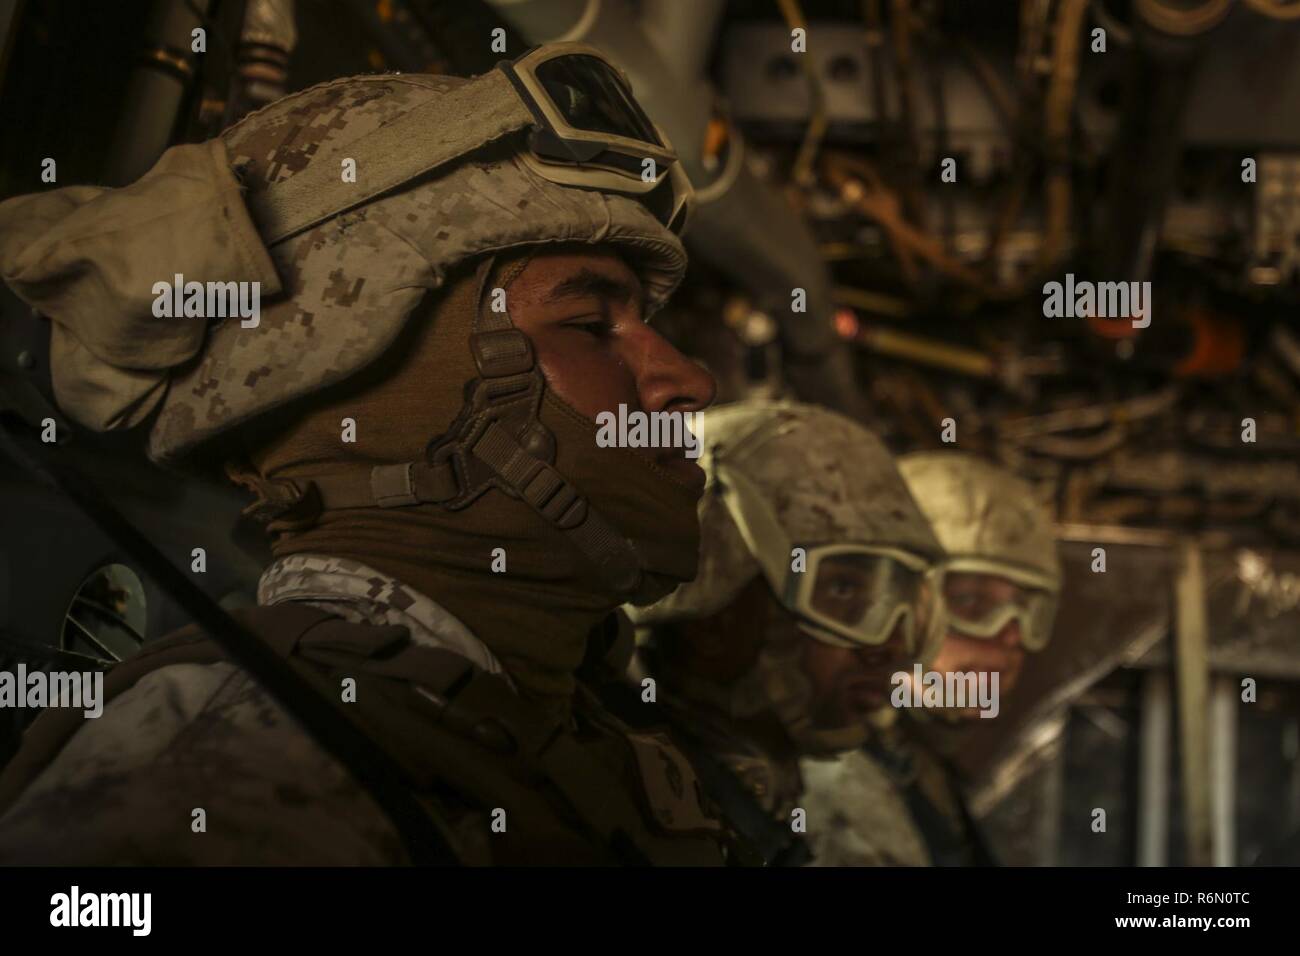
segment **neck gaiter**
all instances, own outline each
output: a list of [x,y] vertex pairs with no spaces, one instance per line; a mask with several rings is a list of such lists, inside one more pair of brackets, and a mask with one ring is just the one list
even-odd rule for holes
[[[322,513],[310,528],[288,530],[271,523],[273,554],[322,553],[361,561],[428,595],[469,626],[501,661],[524,695],[549,708],[567,708],[590,630],[628,597],[607,592],[580,551],[527,504],[493,488],[465,508],[455,512],[434,504],[332,510]],[[473,271],[457,276],[413,314],[400,338],[384,357],[336,389],[315,395],[312,407],[271,438],[250,443],[248,460],[263,477],[302,480],[340,470],[421,459],[430,440],[446,431],[462,406],[465,384],[477,375],[467,342],[478,305]],[[694,576],[698,550],[697,493],[636,450],[597,446],[597,426],[546,388],[539,417],[556,438],[556,468],[587,497],[590,505],[631,541],[642,558],[645,581],[636,601],[653,600]],[[526,256],[496,264],[487,288],[506,287],[526,266]],[[344,418],[355,420],[355,442],[341,441]],[[492,571],[494,549],[504,551],[505,571]]]

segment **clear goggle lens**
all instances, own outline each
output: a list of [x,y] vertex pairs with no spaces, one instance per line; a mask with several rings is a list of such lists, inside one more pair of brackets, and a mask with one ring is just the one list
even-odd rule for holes
[[908,651],[914,649],[916,611],[925,577],[924,569],[919,563],[911,565],[890,554],[866,551],[843,551],[824,553],[813,551],[809,556],[809,569],[802,588],[798,591],[797,612],[824,633],[814,635],[836,646],[877,646],[885,644],[900,630]]
[[960,634],[979,639],[993,639],[1013,622],[1017,622],[1022,645],[1028,650],[1039,650],[1049,641],[1057,604],[1056,596],[1046,590],[1019,585],[1009,579],[993,575],[961,572],[950,572],[944,576],[942,588],[943,605],[948,627]]

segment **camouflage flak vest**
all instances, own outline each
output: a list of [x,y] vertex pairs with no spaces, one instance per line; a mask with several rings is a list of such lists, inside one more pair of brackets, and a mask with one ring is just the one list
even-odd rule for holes
[[[735,857],[731,833],[720,821],[690,765],[665,732],[649,729],[632,730],[609,714],[589,691],[578,691],[571,721],[544,713],[517,695],[506,683],[453,652],[414,644],[405,627],[354,624],[310,606],[286,604],[238,611],[234,615],[301,673],[402,766],[418,799],[451,844],[461,862],[469,865],[588,864],[718,865]],[[45,711],[27,732],[22,748],[0,776],[0,814],[4,814],[85,722],[78,710]],[[212,664],[230,660],[218,644],[193,626],[154,643],[106,674],[104,705],[154,671],[176,664]],[[355,679],[355,702],[343,703],[338,689],[346,676]],[[304,732],[303,746],[317,746]]]

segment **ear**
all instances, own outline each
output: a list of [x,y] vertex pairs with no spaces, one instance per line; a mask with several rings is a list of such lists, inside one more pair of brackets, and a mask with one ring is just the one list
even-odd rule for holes
[[781,610],[762,575],[758,575],[725,607],[710,617],[685,623],[684,632],[693,668],[701,675],[723,683],[737,679],[753,667],[763,646],[770,614]]

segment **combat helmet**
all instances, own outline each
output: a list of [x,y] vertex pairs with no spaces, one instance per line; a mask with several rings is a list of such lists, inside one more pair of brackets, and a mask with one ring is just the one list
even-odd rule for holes
[[[1022,645],[1029,651],[1040,650],[1049,641],[1061,586],[1061,570],[1049,514],[1036,500],[1033,488],[1019,477],[976,457],[960,452],[919,452],[900,457],[898,468],[947,554],[936,579],[938,618],[944,631],[950,628],[974,638],[992,638],[1013,619],[1019,620]],[[996,608],[980,609],[978,614],[956,613],[943,598],[942,574],[968,572],[1001,576],[1022,587],[1022,599]]]
[[[485,275],[493,255],[545,242],[608,244],[617,248],[642,280],[647,318],[667,299],[683,275],[687,261],[679,236],[689,216],[693,194],[669,142],[637,105],[626,78],[596,48],[554,43],[472,79],[419,74],[385,74],[338,79],[292,94],[251,114],[209,142],[174,146],[140,181],[118,190],[74,187],[13,199],[0,206],[0,272],[18,295],[52,320],[51,365],[56,401],[73,420],[100,432],[148,423],[148,454],[161,464],[183,461],[238,427],[355,375],[387,351],[427,292],[440,288],[455,267],[474,260]],[[301,488],[292,482],[262,483],[255,509],[264,518],[313,496],[320,508],[396,507],[427,502],[460,509],[492,486],[524,500],[587,555],[617,591],[634,591],[639,576],[636,551],[554,467],[554,442],[537,416],[544,384],[529,341],[504,314],[483,313],[468,342],[480,377],[437,459],[380,465]],[[157,315],[153,280],[162,275],[210,283],[257,282],[266,303],[252,328],[235,318],[206,322]]]
[[[628,610],[636,624],[649,625],[706,617],[724,608],[760,574],[804,634],[838,647],[884,644],[901,627],[912,651],[920,654],[930,632],[926,620],[917,621],[917,607],[925,607],[928,571],[944,554],[881,441],[851,420],[819,406],[790,402],[744,402],[707,409],[697,421],[708,485],[700,505],[701,549],[697,577],[651,607]],[[809,725],[810,689],[797,660],[798,647],[769,644],[750,673],[731,688],[694,688],[736,718],[771,710],[781,719],[792,739],[813,754],[847,749],[863,742],[865,726],[826,731]],[[845,604],[835,599],[834,576],[847,570],[869,582],[870,600]]]

